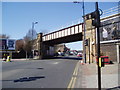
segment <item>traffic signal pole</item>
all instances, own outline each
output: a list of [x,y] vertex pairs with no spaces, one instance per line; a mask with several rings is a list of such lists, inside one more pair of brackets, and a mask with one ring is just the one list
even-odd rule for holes
[[98,2],[96,2],[96,6],[97,18],[96,17],[97,21],[97,26],[96,27],[97,31],[96,29],[97,33],[97,53],[98,67],[98,90],[101,90],[101,67],[99,65],[100,51],[100,34],[99,30],[100,24],[100,16],[98,6]]

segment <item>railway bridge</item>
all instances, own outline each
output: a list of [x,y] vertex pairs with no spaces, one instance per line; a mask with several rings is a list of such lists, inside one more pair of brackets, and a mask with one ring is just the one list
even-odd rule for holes
[[[83,47],[86,47],[85,49],[83,48],[83,53],[86,53],[86,58],[87,62],[91,63],[95,61],[96,59],[96,29],[93,25],[92,27],[92,19],[87,20],[86,18],[85,21],[85,35],[84,32],[84,24],[82,23],[77,24],[61,29],[44,35],[41,33],[38,34],[37,39],[33,47],[34,47],[34,49],[38,50],[39,55],[38,58],[40,59],[44,58],[49,55],[53,55],[54,53],[54,46],[58,44],[65,43],[73,42],[78,41],[83,41]],[[119,62],[120,62],[120,13],[116,13],[114,14],[110,14],[110,15],[103,18],[101,18],[100,36],[101,50],[101,54],[102,54],[106,55],[110,57],[110,59],[115,60]],[[109,47],[111,47],[111,50],[115,50],[116,55],[114,58],[111,51],[104,48],[108,48]],[[106,35],[107,33],[107,37],[103,37]],[[82,39],[85,37],[85,40]],[[87,45],[85,44],[86,42],[87,44]],[[104,33],[107,32],[106,34]],[[117,35],[117,39],[116,37]],[[107,44],[107,47],[106,46]],[[104,51],[105,50],[107,51]]]

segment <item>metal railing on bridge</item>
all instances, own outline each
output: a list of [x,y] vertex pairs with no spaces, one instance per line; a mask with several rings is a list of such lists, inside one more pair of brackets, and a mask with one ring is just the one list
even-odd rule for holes
[[109,9],[103,11],[103,15],[100,17],[102,18],[110,16],[116,14],[120,13],[120,5],[113,7]]
[[48,34],[45,34],[43,37],[43,41],[47,41],[59,38],[71,35],[75,34],[82,33],[83,28],[82,30],[83,27],[82,22],[81,24],[79,24],[68,27],[62,29]]

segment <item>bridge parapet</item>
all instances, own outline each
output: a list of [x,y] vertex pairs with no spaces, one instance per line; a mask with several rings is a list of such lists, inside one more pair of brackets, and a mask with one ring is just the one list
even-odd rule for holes
[[82,23],[75,25],[62,29],[48,34],[44,35],[43,36],[43,41],[47,41],[59,38],[64,37],[71,35],[78,34],[78,33],[82,33],[83,27],[83,23]]

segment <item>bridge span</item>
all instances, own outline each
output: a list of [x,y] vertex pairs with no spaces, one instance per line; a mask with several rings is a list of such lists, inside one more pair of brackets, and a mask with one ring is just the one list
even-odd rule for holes
[[47,45],[54,45],[64,43],[66,43],[78,41],[82,41],[82,35],[83,27],[83,23],[79,23],[81,24],[78,24],[68,27],[62,29],[48,34],[43,35],[42,39],[43,37],[43,43]]
[[50,55],[51,55],[53,56],[56,51],[55,48],[55,46],[62,43],[66,43],[78,41],[82,41],[83,36],[82,31],[83,33],[83,23],[79,23],[81,24],[78,24],[64,28],[60,30],[52,32],[48,34],[43,35],[42,33],[39,33],[37,37],[37,39],[34,44],[33,48],[35,49],[33,50],[38,50],[39,56],[40,60],[41,59]]

